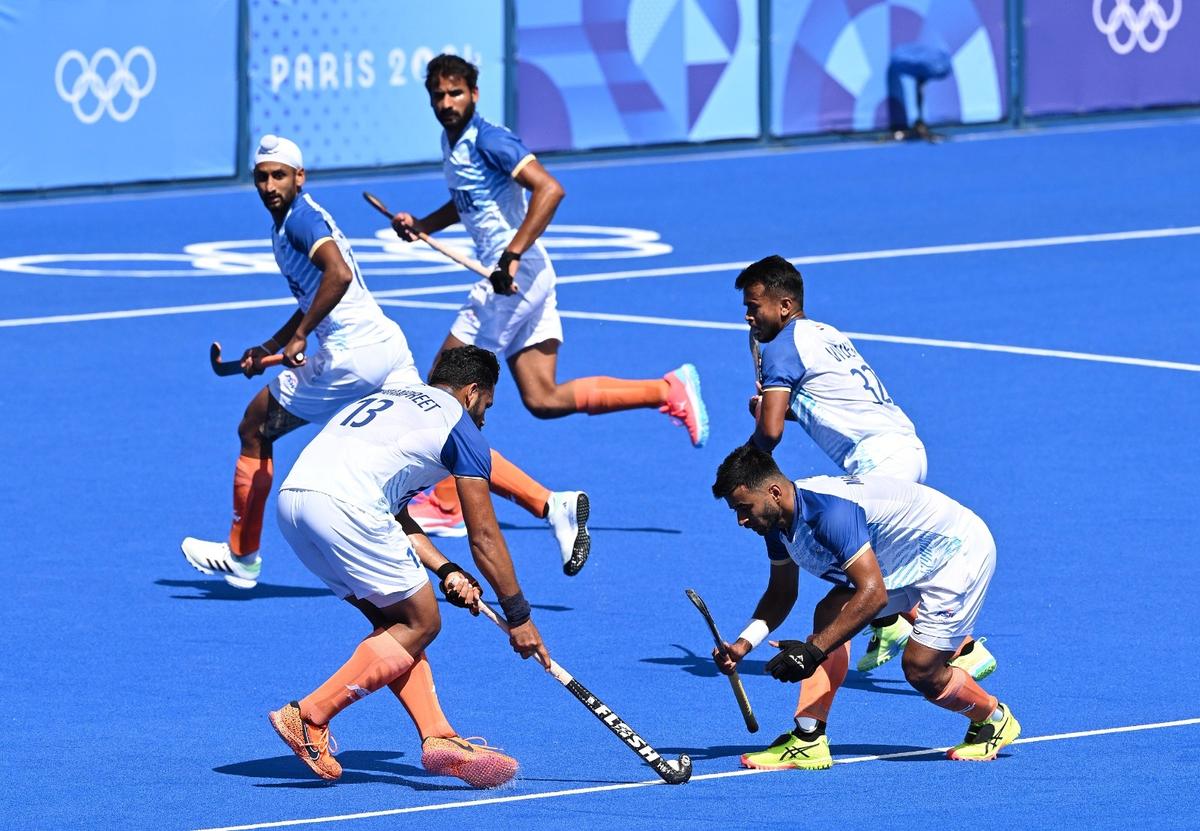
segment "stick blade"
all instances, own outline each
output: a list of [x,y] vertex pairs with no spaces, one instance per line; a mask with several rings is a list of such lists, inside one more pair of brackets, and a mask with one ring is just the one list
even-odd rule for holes
[[238,374],[241,372],[240,362],[236,361],[225,362],[221,361],[221,345],[217,342],[213,342],[210,347],[210,364],[215,374],[223,377]]
[[687,754],[683,754],[676,760],[664,760],[662,767],[656,770],[665,783],[671,785],[677,785],[684,784],[690,780],[693,770],[693,764],[691,758]]

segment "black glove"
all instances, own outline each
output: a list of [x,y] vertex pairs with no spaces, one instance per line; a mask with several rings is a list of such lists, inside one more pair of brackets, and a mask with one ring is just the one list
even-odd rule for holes
[[445,597],[451,604],[462,608],[466,608],[466,603],[455,593],[447,591],[446,585],[447,578],[454,573],[461,573],[472,586],[479,588],[480,585],[474,577],[459,566],[452,562],[447,562],[437,569],[436,573],[440,581],[440,587]]
[[503,295],[514,295],[513,278],[509,272],[509,265],[520,260],[520,255],[506,249],[501,255],[494,270],[489,278],[496,294]]
[[818,665],[826,659],[826,653],[810,642],[797,640],[784,640],[778,642],[780,653],[767,662],[765,669],[771,676],[780,681],[794,683],[809,678],[815,671]]

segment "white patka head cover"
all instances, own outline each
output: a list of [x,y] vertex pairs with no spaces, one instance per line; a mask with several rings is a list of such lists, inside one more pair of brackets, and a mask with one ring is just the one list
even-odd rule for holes
[[288,139],[271,134],[262,136],[253,160],[255,165],[262,162],[275,162],[284,164],[298,170],[303,169],[303,161],[301,152],[297,144]]

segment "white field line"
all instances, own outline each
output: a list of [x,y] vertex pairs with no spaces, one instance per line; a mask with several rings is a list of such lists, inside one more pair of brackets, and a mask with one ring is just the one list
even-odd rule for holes
[[[244,831],[346,821],[433,811],[484,806],[665,785],[660,779],[613,784],[529,794],[460,801],[330,816],[256,823],[205,829],[200,831]],[[1200,717],[1180,720],[1038,736],[1018,739],[1013,745],[1067,740],[1115,734],[1195,725],[1200,724]],[[944,754],[949,748],[944,747],[875,755],[837,759],[833,762],[836,766],[865,762]],[[690,782],[694,782],[776,773],[780,771],[741,769],[737,770],[693,776]]]
[[[850,332],[844,332],[848,337],[857,340],[1014,354],[1187,371],[1200,372],[1200,364],[1186,363],[1068,351],[972,342]],[[740,331],[745,333],[748,327],[742,323],[665,318],[661,317],[559,310],[560,317],[567,318],[690,328]],[[457,310],[462,304],[382,299],[379,304],[387,306],[447,310]]]

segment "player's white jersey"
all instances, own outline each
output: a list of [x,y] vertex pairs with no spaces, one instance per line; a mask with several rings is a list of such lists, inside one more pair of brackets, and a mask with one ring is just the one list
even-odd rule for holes
[[[441,142],[445,180],[461,222],[473,238],[478,259],[487,266],[493,266],[526,216],[528,201],[527,192],[514,178],[534,157],[517,136],[504,127],[492,124],[476,113],[452,148],[444,131]],[[549,262],[544,248],[539,241],[529,251],[535,258]]]
[[761,345],[760,382],[764,390],[786,390],[791,395],[789,407],[817,445],[843,470],[869,472],[872,460],[858,457],[870,453],[869,446],[859,447],[862,440],[891,434],[908,441],[916,440],[915,427],[889,395],[881,381],[847,337],[833,326],[805,318],[792,320],[771,342]]
[[365,509],[395,514],[416,494],[449,476],[490,479],[490,449],[478,427],[457,400],[443,389],[420,384],[398,388],[384,388],[340,410],[304,449],[280,489],[308,490],[320,492]]
[[315,332],[320,344],[334,348],[349,348],[378,343],[394,335],[400,328],[387,317],[369,292],[348,241],[329,214],[306,193],[300,192],[279,227],[272,227],[272,242],[275,259],[301,309],[307,312],[317,293],[323,273],[311,260],[313,253],[327,240],[333,240],[353,274],[353,279],[340,301],[316,327]]
[[766,538],[768,556],[778,562],[789,558],[806,571],[828,581],[844,585],[849,583],[845,570],[868,542],[874,551],[888,591],[916,584],[961,552],[970,542],[991,543],[991,536],[985,524],[972,511],[928,486],[885,477],[848,475],[839,477],[821,476],[795,480],[796,510],[790,532],[772,531]]

